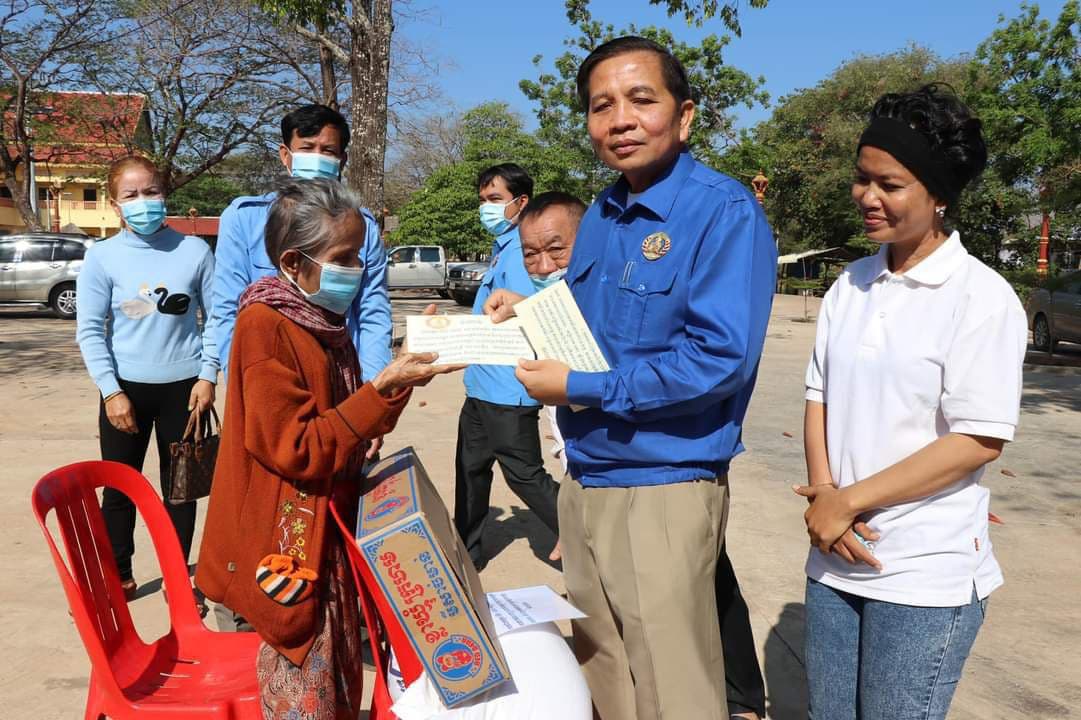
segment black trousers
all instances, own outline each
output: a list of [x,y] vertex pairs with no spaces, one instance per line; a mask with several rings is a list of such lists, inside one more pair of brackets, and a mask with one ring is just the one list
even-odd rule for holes
[[[169,444],[181,440],[190,414],[187,408],[196,377],[175,382],[158,384],[120,381],[121,388],[133,404],[138,432],[134,435],[122,432],[113,427],[106,415],[104,401],[100,401],[99,418],[100,443],[102,459],[123,463],[141,472],[153,428],[157,444],[161,488],[164,497],[170,489],[169,464]],[[132,559],[135,550],[134,535],[136,516],[135,506],[125,495],[110,488],[104,488],[101,509],[122,582],[133,578]],[[196,506],[195,501],[178,505],[166,504],[166,508],[176,530],[186,561],[190,553],[195,528]]]
[[454,521],[475,565],[480,568],[485,563],[481,541],[488,516],[493,464],[497,460],[510,488],[558,538],[557,497],[559,486],[545,470],[542,457],[538,427],[539,407],[505,406],[467,397],[460,413],[456,455],[456,479]]
[[742,597],[734,570],[723,543],[717,565],[715,584],[719,619],[721,629],[728,708],[730,714],[754,711],[761,718],[765,718],[765,687],[756,652],[747,605]]

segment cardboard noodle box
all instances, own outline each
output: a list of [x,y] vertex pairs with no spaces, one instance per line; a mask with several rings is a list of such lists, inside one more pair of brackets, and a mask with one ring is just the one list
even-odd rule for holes
[[442,501],[412,448],[406,448],[381,461],[369,471],[367,490],[360,500],[355,537],[364,559],[446,706],[452,707],[489,690],[511,678],[494,627],[480,579]]

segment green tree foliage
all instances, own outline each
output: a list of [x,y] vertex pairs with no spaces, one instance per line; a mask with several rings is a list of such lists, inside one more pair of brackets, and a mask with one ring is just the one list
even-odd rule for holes
[[[491,240],[478,223],[475,178],[480,170],[495,163],[513,161],[523,166],[534,177],[536,193],[557,189],[574,194],[588,202],[616,176],[596,160],[585,130],[585,117],[578,107],[574,85],[578,65],[588,52],[603,42],[623,34],[641,34],[673,49],[685,66],[698,95],[698,111],[692,143],[703,158],[720,160],[720,151],[737,137],[728,109],[741,101],[749,106],[769,100],[760,85],[765,81],[724,65],[722,53],[730,38],[711,35],[696,46],[678,42],[669,30],[630,26],[617,32],[613,26],[594,21],[588,9],[588,0],[566,0],[567,17],[579,34],[565,41],[567,51],[555,60],[555,73],[542,72],[536,80],[523,80],[520,86],[526,95],[538,103],[539,132],[532,134],[525,131],[522,121],[503,103],[487,103],[471,110],[460,119],[461,157],[436,165],[422,185],[399,210],[400,225],[390,239],[393,244],[434,243],[444,245],[453,256],[466,257],[489,252]],[[738,35],[739,1],[719,3],[715,0],[650,0],[650,4],[664,6],[671,15],[681,14],[689,23],[699,25],[715,17]],[[768,0],[749,0],[749,7],[765,7]],[[533,62],[540,68],[544,59],[538,55]]]
[[244,194],[241,187],[227,178],[210,174],[204,174],[168,195],[167,203],[169,215],[187,215],[190,209],[194,208],[199,216],[218,216],[233,199]]
[[[741,26],[739,20],[740,2],[736,1],[722,3],[717,0],[648,0],[651,5],[662,6],[666,9],[670,17],[681,13],[688,24],[700,26],[715,17],[721,20],[722,24],[738,36],[742,34]],[[565,4],[569,18],[574,22],[576,17],[588,7],[589,0],[566,0]],[[769,0],[747,0],[750,8],[765,8]]]
[[526,132],[521,118],[514,114],[505,103],[487,103],[467,112],[462,119],[463,158],[482,167],[502,162],[516,162],[527,170],[535,181],[536,191],[561,190],[588,199],[588,189],[575,174],[570,154],[560,146],[545,142],[542,138]]
[[754,131],[741,130],[737,141],[732,144],[720,155],[712,159],[712,166],[749,186],[752,178],[759,173],[772,166],[773,156],[770,149],[756,140]]
[[968,251],[989,265],[1002,269],[1019,267],[1036,262],[1037,234],[1026,227],[1025,218],[1032,206],[1033,195],[1025,189],[1005,184],[993,172],[985,172],[974,184],[963,193],[959,206],[948,220],[961,234]]
[[525,131],[523,121],[504,103],[493,102],[480,105],[465,113],[457,123],[462,145],[461,159],[438,167],[402,208],[399,215],[400,225],[391,238],[391,244],[442,244],[453,257],[472,257],[489,252],[492,240],[480,225],[477,213],[476,177],[481,170],[497,163],[514,162],[522,166],[534,178],[536,193],[557,189],[576,194],[589,201],[582,179],[573,173],[574,166],[566,150],[546,143],[536,136]]
[[[344,16],[347,10],[345,0],[255,0],[256,5],[286,28],[293,26],[309,31],[318,55],[320,78],[321,102],[326,105],[335,109],[339,108],[338,96],[339,84],[335,59],[331,48],[315,39],[332,29],[337,33],[344,33],[339,18]],[[310,86],[314,87],[314,82],[309,81]],[[301,71],[302,76],[308,75]]]
[[[859,57],[846,63],[813,88],[798,91],[781,99],[769,120],[756,127],[726,154],[718,165],[740,176],[762,168],[770,180],[765,206],[784,252],[843,245],[870,252],[874,246],[863,237],[861,223],[850,196],[857,141],[875,100],[884,93],[909,91],[934,80],[952,85],[964,101],[971,101],[973,80],[966,61],[943,61],[926,49],[914,46],[889,55]],[[952,223],[962,234],[969,249],[987,262],[995,263],[1004,238],[1019,233],[1026,200],[1025,191],[988,175],[968,190],[959,207],[952,211]]]
[[464,258],[487,252],[491,245],[491,238],[485,233],[478,220],[475,182],[478,169],[476,162],[461,161],[437,169],[428,178],[422,187],[401,210],[399,228],[391,234],[389,245],[418,244],[436,244],[446,247],[449,257]]
[[[575,81],[578,68],[587,54],[600,44],[624,35],[638,35],[649,38],[670,49],[685,67],[696,96],[697,114],[689,143],[698,156],[708,163],[716,162],[725,148],[739,139],[729,109],[740,103],[750,107],[768,102],[768,94],[761,88],[765,78],[755,78],[724,63],[723,50],[731,39],[727,36],[709,35],[696,45],[678,41],[668,29],[630,25],[617,31],[614,26],[593,19],[584,2],[568,1],[568,16],[577,31],[576,35],[564,41],[566,51],[554,60],[554,72],[541,72],[536,80],[523,80],[519,85],[524,94],[537,104],[537,116],[540,126],[538,136],[546,145],[563,148],[572,176],[579,179],[585,195],[592,196],[614,180],[613,174],[595,158],[586,130],[585,115],[577,100]],[[675,1],[667,3],[673,12],[686,12],[690,7],[700,14],[703,7],[716,9],[718,3],[688,3]],[[545,63],[542,55],[534,57],[534,65],[540,69]]]
[[994,144],[994,167],[1004,182],[1028,184],[1041,191],[1041,206],[1049,210],[1067,210],[1076,206],[1081,198],[1081,71],[1081,9],[1077,0],[1067,0],[1056,22],[1040,18],[1037,5],[1022,4],[1020,15],[1008,21],[1000,17],[1000,26],[978,49],[970,66],[970,74],[977,89],[973,101]]
[[518,162],[532,174],[538,171],[532,166],[541,153],[534,138],[525,132],[521,118],[511,112],[507,104],[494,102],[481,105],[465,113],[457,123],[462,145],[462,158],[438,168],[431,174],[400,212],[400,226],[391,237],[391,244],[438,244],[444,246],[452,257],[470,257],[488,252],[492,239],[480,225],[477,212],[476,176],[483,168],[501,162]]

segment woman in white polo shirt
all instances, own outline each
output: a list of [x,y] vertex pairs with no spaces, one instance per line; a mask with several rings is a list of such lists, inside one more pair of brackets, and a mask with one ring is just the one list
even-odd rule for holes
[[869,126],[860,138],[852,196],[861,213],[867,237],[881,245],[878,254],[852,263],[826,294],[819,317],[816,344],[806,377],[805,449],[810,486],[795,489],[811,501],[805,517],[813,547],[806,566],[806,660],[811,718],[818,720],[926,720],[945,718],[965,661],[986,612],[988,595],[1003,582],[988,536],[989,491],[978,483],[984,469],[1013,437],[1018,418],[1027,330],[1024,310],[1006,280],[967,253],[957,232],[946,231],[946,215],[957,203],[962,189],[984,169],[987,155],[978,119],[944,86],[930,85],[910,94],[885,94],[874,106]]

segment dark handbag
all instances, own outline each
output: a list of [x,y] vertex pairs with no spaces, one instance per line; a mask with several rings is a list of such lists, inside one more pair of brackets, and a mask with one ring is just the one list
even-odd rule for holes
[[165,500],[170,504],[180,504],[206,497],[210,493],[219,446],[220,422],[215,409],[212,405],[210,410],[200,417],[197,409],[193,410],[181,441],[170,444],[170,484],[168,496]]

